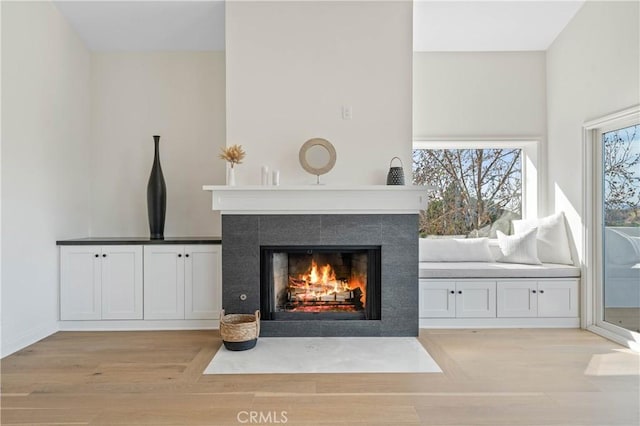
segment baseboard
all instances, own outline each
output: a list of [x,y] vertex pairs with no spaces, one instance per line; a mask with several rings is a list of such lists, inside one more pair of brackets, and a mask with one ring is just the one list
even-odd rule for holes
[[219,319],[213,320],[107,320],[85,321],[59,321],[58,325],[60,331],[137,331],[152,330],[156,331],[161,330],[188,330],[211,329],[219,329]]
[[2,358],[12,354],[57,332],[58,330],[58,323],[53,323],[51,324],[47,324],[36,327],[24,333],[18,338],[8,342],[2,342],[1,355]]
[[450,329],[461,328],[580,328],[580,318],[420,318],[419,324],[420,328],[452,328]]

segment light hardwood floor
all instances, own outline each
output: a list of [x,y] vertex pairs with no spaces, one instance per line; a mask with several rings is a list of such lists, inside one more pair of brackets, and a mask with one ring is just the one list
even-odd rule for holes
[[633,331],[640,332],[640,308],[605,308],[604,317],[605,321]]
[[640,425],[640,356],[589,332],[578,330],[530,330],[421,330],[420,340],[445,372],[424,374],[334,374],[205,376],[201,373],[222,343],[216,331],[115,332],[60,332],[2,360],[1,424],[222,425],[257,424],[245,422],[252,410],[273,424],[285,424],[296,425]]

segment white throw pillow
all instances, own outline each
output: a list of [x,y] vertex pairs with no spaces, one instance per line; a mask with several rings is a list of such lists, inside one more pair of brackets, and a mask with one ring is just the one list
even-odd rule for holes
[[545,263],[564,264],[573,265],[563,211],[540,219],[528,220],[519,220],[513,221],[514,234],[520,234],[537,227],[537,250],[540,261]]
[[488,238],[474,238],[464,239],[442,238],[420,238],[419,247],[419,260],[425,262],[492,262],[494,261],[489,248],[489,242]]
[[537,229],[535,228],[522,234],[510,235],[506,235],[500,231],[497,231],[497,239],[503,256],[497,259],[498,262],[509,263],[534,264],[541,264],[537,254],[537,246],[536,239]]

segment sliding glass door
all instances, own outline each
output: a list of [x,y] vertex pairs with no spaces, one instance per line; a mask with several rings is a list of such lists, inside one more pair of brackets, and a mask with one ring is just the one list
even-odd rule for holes
[[615,332],[628,331],[635,333],[640,332],[640,125],[627,123],[613,123],[609,126],[599,128],[596,134],[598,153],[595,158],[598,163],[594,170],[597,174],[596,202],[598,206],[596,213],[599,237],[595,254],[599,278],[596,276],[596,324]]

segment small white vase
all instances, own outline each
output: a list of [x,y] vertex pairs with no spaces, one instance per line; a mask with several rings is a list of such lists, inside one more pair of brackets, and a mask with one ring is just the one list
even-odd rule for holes
[[233,167],[229,167],[227,170],[227,185],[231,186],[235,186],[236,185],[235,176],[235,170]]

